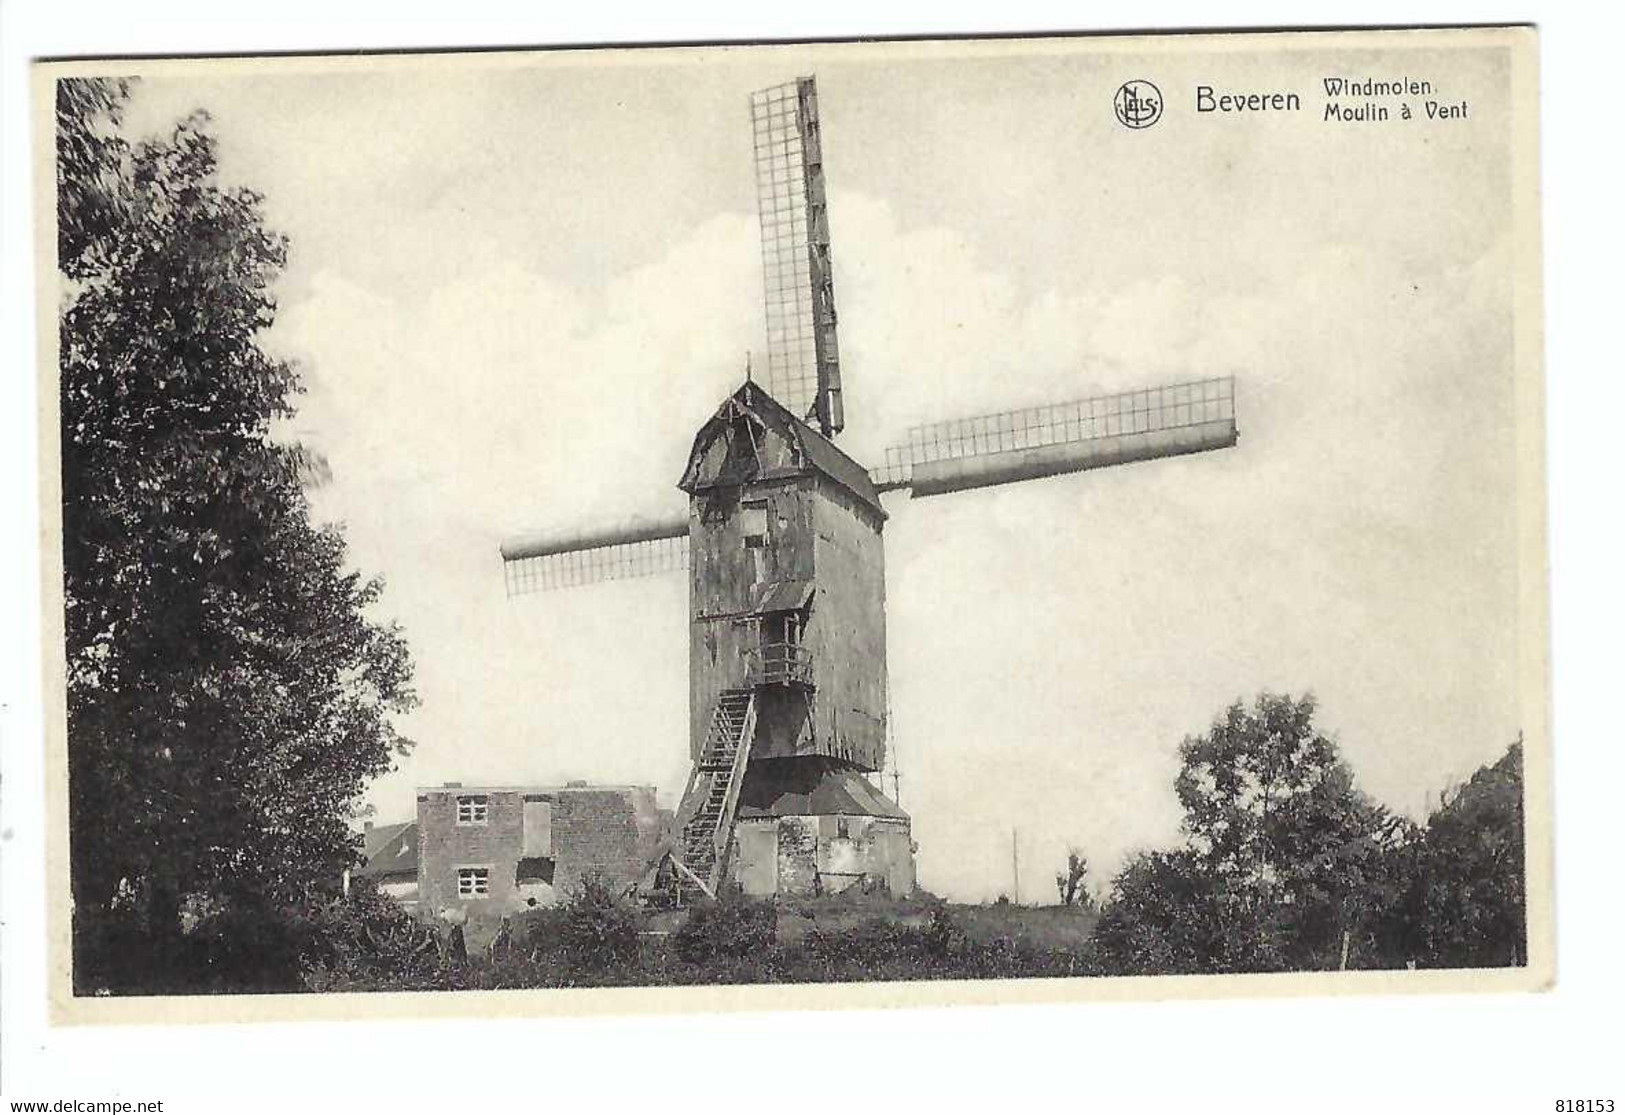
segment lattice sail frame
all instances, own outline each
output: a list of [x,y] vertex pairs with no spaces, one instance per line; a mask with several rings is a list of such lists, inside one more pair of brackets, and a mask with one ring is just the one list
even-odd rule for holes
[[[1077,446],[1077,452],[1041,463],[1068,467],[1046,468],[1032,475],[1079,470],[1093,466],[1221,447],[1236,442],[1234,377],[1216,377],[1060,403],[911,427],[903,444],[887,448],[885,463],[869,473],[880,490],[911,489],[913,495],[931,494],[918,473],[949,462],[1017,455],[1028,451]],[[987,477],[982,483],[1012,482],[1022,478],[1018,473],[998,479]],[[1092,459],[1091,448],[1100,450],[1098,462]]]
[[607,581],[642,577],[686,570],[689,563],[689,540],[684,523],[683,533],[571,548],[561,548],[547,552],[529,552],[518,546],[504,548],[504,577],[507,597],[512,598],[535,592],[577,587]]
[[[869,471],[881,491],[907,490],[911,497],[928,496],[1140,461],[1225,448],[1237,444],[1234,379],[1220,377],[912,427],[904,444],[887,449],[885,464]],[[689,566],[687,519],[676,511],[660,520],[629,520],[605,529],[558,532],[514,540],[502,546],[508,596],[684,570]]]
[[814,78],[807,77],[753,93],[751,109],[764,280],[764,303],[767,337],[767,390],[778,402],[831,437],[844,427],[821,139]]
[[[1223,377],[912,427],[904,443],[887,449],[885,463],[869,472],[882,491],[905,489],[914,498],[1235,445],[1236,441],[1234,379]],[[832,437],[844,425],[816,88],[810,77],[755,92],[751,100],[762,244],[768,348],[767,389],[782,404]],[[508,596],[684,570],[690,565],[686,518],[674,512],[656,521],[628,520],[602,530],[573,530],[511,540],[502,547]]]

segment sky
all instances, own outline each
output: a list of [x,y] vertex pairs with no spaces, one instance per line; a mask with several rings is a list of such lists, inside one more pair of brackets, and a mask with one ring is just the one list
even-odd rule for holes
[[[1499,755],[1518,733],[1511,211],[1505,54],[1407,48],[1400,59],[1306,43],[1269,61],[1239,40],[1199,54],[1113,44],[786,47],[371,62],[278,60],[226,71],[201,65],[141,82],[127,127],[151,133],[200,106],[212,114],[224,179],[264,193],[267,220],[292,242],[268,348],[299,363],[306,386],[293,432],[327,454],[335,479],[312,496],[319,518],[344,524],[354,565],[388,582],[379,615],[400,620],[415,655],[422,706],[404,726],[418,746],[368,792],[381,822],[409,818],[417,785],[589,781],[654,784],[671,805],[687,774],[686,583],[679,574],[506,599],[498,543],[515,532],[682,509],[676,485],[691,437],[764,347],[747,94],[813,71],[819,84],[848,428],[839,444],[867,465],[915,424],[1219,374],[1237,378],[1237,448],[930,499],[885,498],[892,739],[926,888],[973,902],[1011,892],[1011,839],[1021,851],[1021,899],[1046,900],[1072,846],[1106,876],[1131,853],[1178,840],[1177,747],[1234,701],[1268,691],[1310,692],[1364,790],[1415,816],[1430,796]],[[1322,75],[1397,77],[1402,70],[1472,104],[1466,121],[1338,125],[1322,120]],[[1195,87],[1298,91],[1304,111],[1219,118],[1193,112]],[[1154,80],[1169,99],[1162,121],[1134,132],[1114,121],[1112,94],[1129,77]]]

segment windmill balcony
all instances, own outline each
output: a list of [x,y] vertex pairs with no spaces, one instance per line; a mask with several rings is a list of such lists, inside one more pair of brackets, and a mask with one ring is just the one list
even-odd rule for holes
[[750,653],[747,660],[748,684],[754,688],[769,686],[796,686],[812,689],[812,657],[806,646],[790,643],[772,643]]

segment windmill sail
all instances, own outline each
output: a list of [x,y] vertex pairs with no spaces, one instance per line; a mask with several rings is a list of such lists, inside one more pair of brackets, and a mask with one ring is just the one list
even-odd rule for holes
[[[875,488],[882,492],[904,490],[912,497],[923,497],[1141,461],[1233,447],[1237,442],[1234,378],[1221,377],[913,427],[904,443],[887,449],[885,465],[869,470]],[[687,569],[689,560],[687,515],[677,512],[658,519],[629,519],[608,527],[553,532],[509,540],[502,545],[508,596]]]
[[833,436],[844,427],[821,138],[814,78],[808,77],[753,93],[751,106],[764,277],[764,302],[767,336],[767,387],[771,396],[803,420],[816,423],[824,436]]
[[885,464],[870,473],[880,491],[907,489],[912,497],[928,496],[1133,462],[1231,447],[1237,443],[1234,378],[1222,377],[914,427],[903,444],[887,449]]
[[501,545],[507,595],[512,597],[538,591],[575,587],[593,583],[669,572],[687,568],[689,523],[686,510],[656,519],[634,518],[601,527],[540,533],[508,540]]
[[[1217,378],[916,427],[902,444],[887,450],[885,463],[868,474],[879,491],[907,490],[912,498],[1226,447],[1237,444],[1233,379]],[[763,259],[767,341],[767,392],[791,414],[832,438],[844,425],[818,108],[814,78],[808,77],[753,93],[751,107]],[[689,567],[689,518],[678,509],[657,519],[629,519],[601,528],[564,530],[510,540],[502,545],[508,596],[676,571]]]

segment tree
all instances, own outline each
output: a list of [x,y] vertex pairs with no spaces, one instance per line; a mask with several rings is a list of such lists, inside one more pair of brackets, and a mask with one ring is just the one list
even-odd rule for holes
[[1479,768],[1467,782],[1441,797],[1441,807],[1430,816],[1421,846],[1411,910],[1417,928],[1411,937],[1417,961],[1427,967],[1499,966],[1527,962],[1522,747],[1518,741],[1496,763]]
[[1086,855],[1075,849],[1070,849],[1068,855],[1066,871],[1056,873],[1056,883],[1061,905],[1088,908],[1093,906],[1093,900],[1089,892],[1088,861]]
[[180,900],[187,895],[266,905],[297,903],[332,885],[357,852],[346,818],[365,785],[409,746],[392,721],[415,704],[408,650],[398,627],[371,619],[383,583],[349,571],[339,531],[313,526],[302,482],[312,457],[274,435],[300,388],[296,371],[259,347],[277,307],[270,288],[285,262],[286,241],[264,228],[258,194],[217,184],[214,141],[203,113],[180,122],[168,138],[131,144],[117,130],[128,89],[120,83],[65,79],[57,87],[59,265],[65,280],[60,325],[60,392],[71,870],[76,919],[116,909],[139,909],[149,932],[172,933]]
[[1113,881],[1112,888],[1092,937],[1109,973],[1124,975],[1194,974],[1226,970],[1227,943],[1218,899],[1195,854],[1187,848],[1173,851],[1143,853],[1131,859]]
[[1185,847],[1132,863],[1115,881],[1099,939],[1109,956],[1114,947],[1136,957],[1145,951],[1134,945],[1137,921],[1172,937],[1170,962],[1196,966],[1171,970],[1244,971],[1336,967],[1345,962],[1344,940],[1364,942],[1397,886],[1390,849],[1402,836],[1400,823],[1358,790],[1334,743],[1313,727],[1314,699],[1265,693],[1249,708],[1237,701],[1201,737],[1187,737],[1181,746],[1182,768],[1174,786],[1184,812]]

